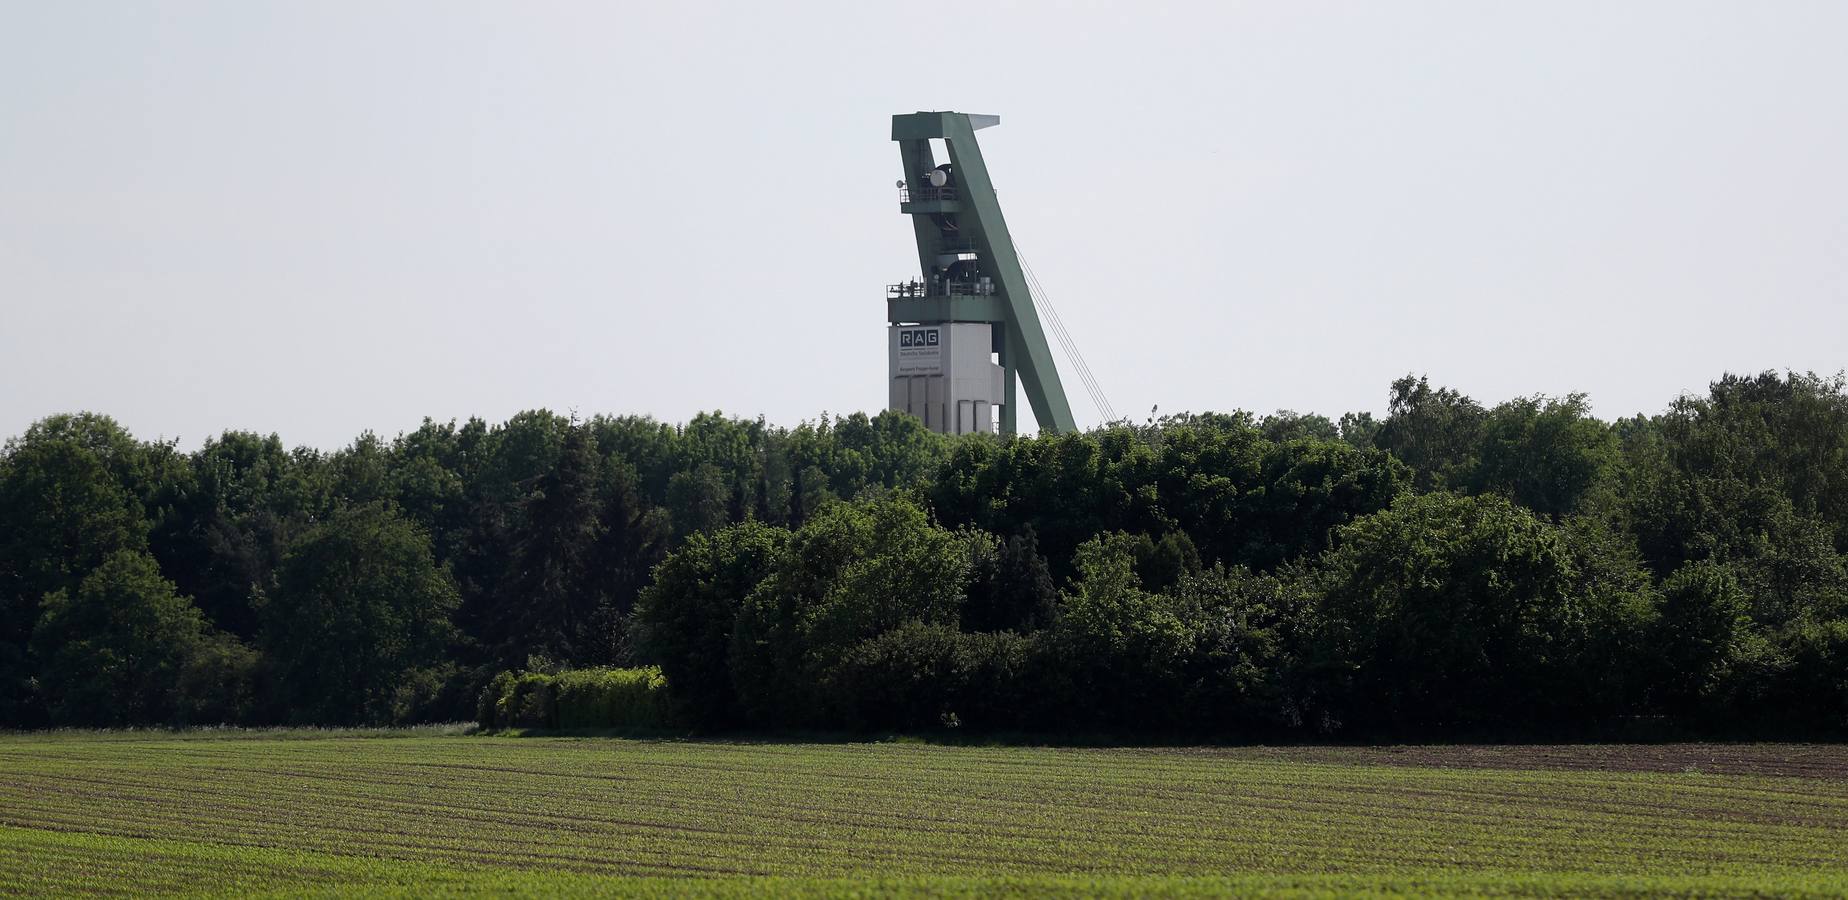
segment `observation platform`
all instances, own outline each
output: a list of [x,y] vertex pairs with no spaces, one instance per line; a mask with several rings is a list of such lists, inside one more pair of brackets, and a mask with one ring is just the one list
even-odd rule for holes
[[888,321],[892,324],[943,322],[967,322],[998,323],[1006,321],[1007,311],[1004,299],[996,293],[993,285],[970,282],[950,282],[935,286],[917,281],[887,286]]
[[961,212],[963,208],[959,190],[954,187],[917,187],[899,189],[900,212],[908,214],[952,214]]

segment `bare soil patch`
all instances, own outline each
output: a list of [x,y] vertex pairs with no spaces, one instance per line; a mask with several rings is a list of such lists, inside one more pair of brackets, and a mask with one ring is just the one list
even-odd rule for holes
[[1634,772],[1693,773],[1794,777],[1837,780],[1848,779],[1848,745],[1818,744],[1761,744],[1677,743],[1673,744],[1547,745],[1402,745],[1363,747],[1334,747],[1330,746],[1238,748],[1226,751],[1228,755],[1251,758],[1271,758],[1305,762],[1393,765],[1432,768],[1504,769]]

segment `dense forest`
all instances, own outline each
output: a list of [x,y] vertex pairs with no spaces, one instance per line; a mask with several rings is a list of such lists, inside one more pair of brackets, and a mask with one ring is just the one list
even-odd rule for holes
[[905,415],[827,417],[789,429],[707,413],[680,427],[638,417],[575,419],[533,410],[499,424],[431,422],[389,441],[368,433],[335,453],[288,447],[277,437],[229,431],[188,454],[170,443],[138,441],[105,415],[57,415],[35,423],[0,452],[0,726],[397,723],[474,718],[477,699],[500,672],[657,664],[679,720],[695,730],[788,729],[1335,737],[1395,734],[1592,733],[1644,723],[1682,733],[1780,736],[1848,733],[1848,388],[1842,376],[1727,376],[1656,415],[1601,422],[1580,396],[1525,398],[1490,407],[1412,376],[1392,384],[1387,417],[1189,413],[1049,438],[938,437]]

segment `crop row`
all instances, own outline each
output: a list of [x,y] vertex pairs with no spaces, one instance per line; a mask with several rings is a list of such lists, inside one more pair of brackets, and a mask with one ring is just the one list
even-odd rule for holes
[[[1458,769],[1344,763],[1323,753],[1313,760],[1157,751],[859,745],[732,744],[480,737],[207,739],[150,735],[128,739],[75,735],[0,737],[0,877],[24,885],[47,860],[75,884],[111,884],[133,869],[133,847],[210,848],[219,885],[279,869],[237,865],[244,855],[317,854],[303,872],[350,872],[328,863],[606,875],[980,877],[1344,875],[1390,877],[1522,872],[1589,877],[1687,877],[1737,875],[1848,879],[1848,783],[1832,779],[1624,772]],[[28,835],[55,841],[27,854]]]

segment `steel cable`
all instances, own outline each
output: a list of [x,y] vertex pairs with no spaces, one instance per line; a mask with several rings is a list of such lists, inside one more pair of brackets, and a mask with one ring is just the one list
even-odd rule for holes
[[1045,310],[1054,336],[1065,352],[1096,410],[1106,423],[1117,421],[1117,416],[1094,373],[1075,342],[1046,289],[1015,242],[1014,249],[1026,277],[1034,305]]

